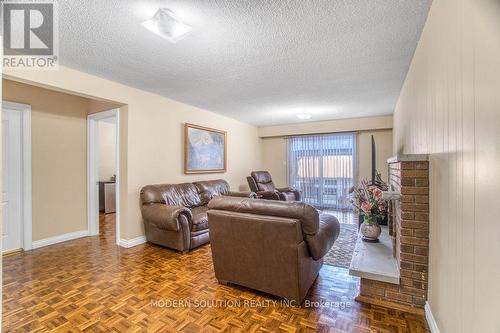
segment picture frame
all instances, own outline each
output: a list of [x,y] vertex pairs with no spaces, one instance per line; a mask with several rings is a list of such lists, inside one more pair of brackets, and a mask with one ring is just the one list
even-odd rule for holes
[[227,171],[227,132],[225,131],[197,125],[189,123],[185,123],[185,144],[184,174],[191,174],[216,173],[223,173]]

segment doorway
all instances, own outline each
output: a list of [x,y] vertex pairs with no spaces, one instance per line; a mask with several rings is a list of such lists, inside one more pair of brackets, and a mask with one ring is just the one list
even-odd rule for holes
[[31,249],[32,245],[31,180],[31,106],[12,102],[2,101],[2,180],[3,184],[2,195],[3,214],[2,253],[7,253]]
[[348,211],[352,210],[349,194],[350,188],[356,184],[356,133],[337,133],[332,134],[293,136],[288,138],[288,159],[289,185],[300,190],[303,201],[318,208],[342,211]]
[[294,136],[288,138],[288,159],[289,185],[299,190],[303,201],[322,210],[322,213],[335,216],[340,223],[340,234],[332,248],[324,257],[324,264],[349,268],[357,237],[358,230],[357,225],[358,218],[350,201],[350,189],[356,185],[357,163],[357,133],[335,133],[329,134]]
[[[100,230],[100,223],[110,220],[115,220],[116,244],[120,244],[120,232],[119,213],[120,209],[119,190],[119,126],[119,109],[112,110],[95,113],[88,116],[88,214],[89,234],[92,236],[100,234],[103,230]],[[109,219],[110,216],[114,216],[114,219]]]

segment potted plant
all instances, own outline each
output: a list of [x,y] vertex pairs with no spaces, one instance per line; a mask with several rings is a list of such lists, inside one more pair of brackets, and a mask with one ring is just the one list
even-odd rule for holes
[[382,232],[378,221],[383,220],[386,216],[387,208],[387,204],[382,198],[382,190],[376,186],[370,186],[367,180],[361,180],[361,186],[357,188],[353,188],[352,191],[354,197],[351,201],[357,212],[363,219],[360,229],[363,236],[362,240],[366,242],[379,242],[378,238]]

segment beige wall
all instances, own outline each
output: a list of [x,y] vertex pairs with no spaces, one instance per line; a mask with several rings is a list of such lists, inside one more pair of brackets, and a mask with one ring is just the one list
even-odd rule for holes
[[500,186],[500,0],[434,0],[431,10],[398,103],[394,118],[395,151],[407,153],[430,153],[430,188],[431,192],[429,294],[429,303],[441,332],[465,333],[472,332],[491,333],[500,331],[499,305],[500,293],[500,226],[498,214],[498,193]]
[[274,182],[277,187],[283,187],[288,186],[287,165],[287,142],[285,137],[273,137],[262,139],[262,155],[263,161],[262,170],[266,170],[270,172],[272,176]]
[[86,156],[86,121],[88,100],[84,98],[18,83],[13,81],[3,80],[3,96],[4,100],[31,105],[32,110],[32,236],[34,241],[76,231],[87,230]]
[[392,116],[380,116],[378,117],[369,117],[344,119],[325,121],[313,122],[309,122],[294,124],[274,126],[262,127],[259,128],[259,137],[272,137],[296,135],[307,134],[332,133],[341,132],[373,130],[392,129],[393,123]]
[[[7,77],[13,79],[50,87],[59,90],[74,92],[87,97],[89,96],[108,101],[115,101],[124,105],[120,110],[120,166],[121,236],[125,239],[131,239],[144,234],[139,204],[139,191],[143,185],[158,183],[173,183],[203,179],[225,178],[234,190],[247,188],[246,177],[250,171],[261,168],[261,146],[257,128],[241,122],[160,96],[61,66],[58,71],[45,71],[7,72]],[[187,122],[228,131],[228,172],[219,174],[195,175],[183,175],[183,125]]]
[[376,166],[377,170],[381,175],[382,179],[387,182],[388,180],[388,168],[387,159],[393,155],[392,145],[393,146],[392,130],[378,130],[376,131],[365,131],[359,132],[358,139],[358,179],[371,179],[371,136],[374,136],[376,147]]
[[116,174],[116,124],[104,121],[98,121],[98,140],[99,162],[99,179],[102,181],[109,181],[112,176]]
[[[384,180],[387,180],[387,171],[388,173],[387,159],[392,156],[392,129],[384,129],[386,130],[362,131],[358,133],[358,179],[367,178],[371,178],[371,135],[374,135],[377,151],[377,170],[381,173]],[[262,140],[263,165],[263,169],[267,170],[271,173],[273,180],[277,186],[288,186],[287,165],[287,142],[286,137],[269,137]],[[310,134],[308,133],[300,133],[303,134]]]
[[88,113],[91,114],[99,112],[106,111],[118,108],[122,106],[122,104],[121,103],[111,102],[112,101],[99,100],[95,99],[90,96],[88,106]]

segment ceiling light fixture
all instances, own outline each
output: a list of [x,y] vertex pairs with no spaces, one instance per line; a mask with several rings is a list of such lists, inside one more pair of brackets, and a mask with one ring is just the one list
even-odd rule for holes
[[311,118],[313,116],[309,113],[298,113],[300,114],[296,114],[296,117],[301,120],[307,120]]
[[151,19],[146,21],[142,23],[143,26],[152,32],[165,39],[173,43],[175,43],[180,40],[187,36],[187,35],[192,29],[192,27],[180,21],[170,9],[164,8],[160,8]]

